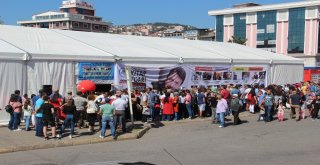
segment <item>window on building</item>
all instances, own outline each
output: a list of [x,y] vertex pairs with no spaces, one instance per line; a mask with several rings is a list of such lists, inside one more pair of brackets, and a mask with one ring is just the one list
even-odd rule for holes
[[77,22],[73,22],[73,26],[75,27],[79,27],[79,23]]
[[289,26],[288,45],[288,53],[303,53],[304,51],[304,45],[305,25],[305,8],[292,8],[294,9],[289,9]]
[[218,15],[220,16],[216,16],[216,41],[221,42],[223,42],[224,38],[224,32],[223,17],[224,19],[223,15]]
[[276,37],[277,17],[277,11],[266,11],[262,12],[258,12],[257,15],[257,48],[274,48],[275,50],[276,44]]
[[99,25],[94,25],[94,29],[97,30],[99,30]]
[[102,29],[103,31],[107,31],[107,27],[105,26],[103,26]]
[[243,14],[234,14],[234,36],[238,38],[241,38],[246,39],[246,13],[241,13]]
[[59,27],[60,25],[59,21],[58,23],[57,21],[55,24],[55,27]]
[[49,23],[40,23],[40,28],[49,28]]
[[82,8],[78,8],[76,9],[78,14],[83,14],[84,10]]
[[89,28],[89,24],[88,23],[84,23],[83,26],[85,28]]
[[64,21],[62,24],[63,27],[66,27],[67,25],[66,21],[65,23]]

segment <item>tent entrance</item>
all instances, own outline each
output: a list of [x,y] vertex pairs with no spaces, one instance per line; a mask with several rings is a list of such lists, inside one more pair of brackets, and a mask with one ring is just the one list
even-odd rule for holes
[[111,90],[111,84],[96,84],[96,92],[107,92]]

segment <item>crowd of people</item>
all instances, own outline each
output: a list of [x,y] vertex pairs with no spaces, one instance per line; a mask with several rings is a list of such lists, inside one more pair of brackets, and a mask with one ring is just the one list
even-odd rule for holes
[[[75,133],[75,126],[79,129],[88,128],[88,131],[94,133],[100,131],[99,138],[105,138],[108,126],[111,132],[111,137],[115,139],[120,131],[124,133],[127,131],[126,123],[130,118],[129,103],[132,102],[133,117],[135,121],[150,122],[189,120],[196,118],[212,117],[212,124],[217,124],[221,128],[225,127],[225,119],[229,116],[233,115],[233,124],[238,125],[242,122],[239,116],[240,112],[247,111],[253,114],[257,114],[258,121],[270,122],[277,118],[279,122],[284,121],[284,113],[286,109],[290,110],[290,118],[300,121],[309,117],[313,120],[318,119],[318,114],[320,107],[320,84],[309,82],[295,84],[262,86],[258,84],[248,85],[227,85],[207,87],[202,87],[176,90],[168,88],[161,91],[149,88],[141,91],[132,91],[129,97],[127,90],[119,91],[108,91],[110,92],[84,94],[79,91],[74,97],[70,91],[66,96],[62,96],[57,89],[49,96],[41,89],[38,95],[33,95],[29,98],[27,94],[21,96],[19,90],[15,91],[11,96],[9,104],[5,108],[10,115],[10,120],[8,126],[9,130],[14,131],[21,131],[20,126],[23,119],[25,122],[25,131],[29,131],[34,128],[36,136],[42,137],[46,140],[49,139],[47,130],[50,125],[52,139],[59,139],[66,136],[65,129],[70,126],[69,138],[72,138]],[[95,127],[99,125],[99,130],[95,130]]]

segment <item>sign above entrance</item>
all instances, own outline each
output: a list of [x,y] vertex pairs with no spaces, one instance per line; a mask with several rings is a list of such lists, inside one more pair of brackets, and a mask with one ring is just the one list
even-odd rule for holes
[[112,84],[114,80],[114,64],[112,63],[94,62],[82,62],[84,63],[79,63],[78,68],[79,71],[78,76],[78,80],[90,80],[98,84]]

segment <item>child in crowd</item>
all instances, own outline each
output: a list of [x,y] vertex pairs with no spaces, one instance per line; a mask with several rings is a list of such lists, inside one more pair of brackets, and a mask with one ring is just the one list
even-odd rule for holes
[[263,103],[258,107],[260,108],[260,112],[258,116],[258,120],[256,121],[263,121],[265,118],[264,114],[265,116],[265,112],[264,103]]
[[30,130],[29,125],[30,127],[30,122],[32,110],[31,103],[30,99],[27,99],[25,102],[24,106],[23,107],[23,111],[25,123],[25,131],[29,131]]
[[284,110],[285,108],[282,102],[280,101],[279,103],[277,116],[278,118],[278,120],[279,122],[284,121]]

